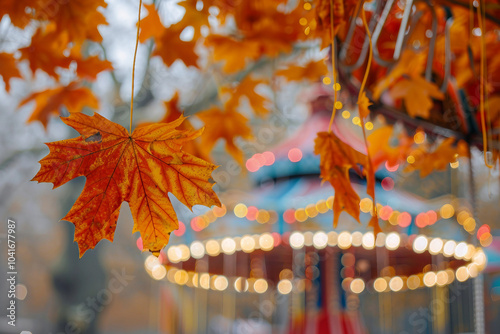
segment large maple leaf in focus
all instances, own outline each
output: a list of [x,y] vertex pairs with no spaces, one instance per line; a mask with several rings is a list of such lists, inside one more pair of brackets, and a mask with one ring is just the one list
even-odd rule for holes
[[200,135],[202,131],[184,131],[175,129],[183,122],[184,116],[171,123],[161,123],[138,127],[131,135],[125,128],[97,114],[90,116],[79,113],[61,119],[67,124],[79,132],[81,136],[71,139],[48,143],[51,152],[40,161],[41,169],[32,180],[40,182],[48,182],[57,187],[79,176],[86,176],[85,187],[70,211],[63,219],[72,222],[75,226],[75,239],[78,243],[81,257],[88,249],[93,249],[100,240],[105,239],[112,241],[122,201],[128,201],[134,220],[133,232],[140,231],[145,248],[157,255],[168,242],[170,233],[178,227],[178,220],[168,194],[172,193],[177,199],[190,208],[198,204],[209,206],[221,204],[209,180],[216,166],[183,151],[182,144]]
[[81,112],[84,107],[87,106],[94,109],[98,109],[99,105],[99,102],[90,89],[86,87],[82,87],[76,82],[72,82],[67,86],[63,86],[38,92],[32,94],[22,101],[19,106],[24,105],[34,100],[36,104],[34,111],[33,111],[27,122],[40,121],[46,129],[47,128],[49,116],[53,114],[59,115],[60,107],[65,106],[71,114]]
[[[323,181],[329,181],[335,191],[335,195],[333,204],[334,218],[334,227],[337,226],[341,211],[345,211],[359,222],[360,209],[359,205],[360,199],[358,195],[352,187],[348,170],[352,169],[360,175],[366,174],[367,178],[368,195],[374,197],[374,179],[369,176],[374,174],[371,171],[367,160],[367,156],[357,151],[343,142],[332,132],[319,132],[315,141],[314,153],[320,155],[320,175]],[[374,215],[368,225],[373,226],[376,232],[380,230],[376,215]],[[365,167],[362,171],[360,166]]]

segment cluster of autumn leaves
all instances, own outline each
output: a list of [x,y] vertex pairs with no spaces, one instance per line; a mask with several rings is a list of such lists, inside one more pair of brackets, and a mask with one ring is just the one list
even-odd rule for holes
[[[65,219],[74,223],[81,254],[104,238],[112,240],[121,202],[129,201],[134,219],[134,231],[141,231],[145,249],[157,252],[167,243],[170,232],[177,228],[177,217],[168,197],[169,191],[190,208],[196,204],[211,206],[220,204],[209,180],[215,165],[209,162],[208,154],[220,139],[225,142],[227,152],[242,165],[245,157],[237,141],[253,139],[248,116],[243,107],[246,100],[255,116],[266,117],[272,108],[272,100],[256,91],[260,84],[276,90],[275,78],[280,77],[286,82],[317,82],[338,67],[331,45],[345,41],[351,22],[360,11],[370,21],[372,12],[364,13],[364,0],[300,0],[294,3],[282,0],[243,1],[235,0],[183,0],[177,3],[186,10],[179,22],[168,25],[159,17],[158,8],[163,2],[143,5],[148,13],[140,20],[139,42],[144,43],[155,42],[151,56],[159,56],[167,67],[176,62],[224,77],[218,84],[218,101],[195,114],[206,126],[203,134],[181,115],[178,92],[166,105],[166,114],[160,122],[138,125],[131,134],[125,128],[98,115],[88,116],[80,113],[86,106],[98,111],[99,101],[88,87],[101,72],[113,70],[111,63],[97,55],[86,56],[86,44],[103,42],[97,26],[107,24],[103,12],[107,6],[105,0],[35,0],[23,1],[7,0],[0,8],[0,17],[8,15],[13,26],[22,29],[35,28],[30,44],[15,53],[0,53],[0,73],[9,92],[11,78],[22,77],[16,64],[27,60],[32,72],[43,71],[59,82],[56,87],[33,93],[22,101],[21,106],[34,101],[36,106],[28,121],[40,121],[46,128],[50,116],[59,115],[61,107],[66,107],[71,116],[62,120],[77,130],[81,137],[49,144],[50,154],[41,161],[42,167],[34,180],[53,183],[56,187],[82,174],[88,178],[83,192]],[[480,40],[469,33],[474,23],[466,9],[452,7],[455,20],[450,30],[452,59],[449,85],[443,90],[436,83],[442,80],[447,41],[443,36],[448,12],[438,6],[437,14],[438,32],[432,66],[434,81],[424,79],[424,73],[428,62],[430,13],[423,10],[421,22],[411,31],[399,61],[388,67],[366,60],[350,74],[353,82],[366,80],[366,91],[360,92],[357,102],[362,126],[370,117],[370,100],[388,102],[411,117],[425,119],[448,126],[440,102],[452,95],[450,91],[463,90],[471,97],[478,84],[476,74],[481,55],[490,63],[487,79],[500,71],[500,63],[495,55],[500,45],[490,30],[484,31],[490,47],[483,56],[475,46]],[[390,166],[405,162],[408,156],[419,156],[411,165],[424,177],[434,170],[444,170],[460,156],[468,155],[466,145],[449,138],[436,144],[425,142],[416,146],[412,135],[386,124],[365,136],[366,154],[357,151],[341,140],[331,131],[319,133],[315,143],[315,153],[320,155],[321,177],[335,188],[334,226],[344,210],[359,221],[359,197],[351,186],[348,171],[353,170],[367,179],[367,193],[375,199],[375,172],[386,160]],[[377,48],[380,57],[388,59],[393,54],[403,8],[394,5],[377,44],[369,49]],[[490,78],[487,93],[491,107],[490,128],[497,124],[500,111],[494,104],[499,99],[500,87]],[[366,25],[355,25],[353,41],[366,39]],[[325,60],[305,56],[309,49],[330,51]],[[346,48],[349,59],[357,59],[362,53],[359,45]],[[472,125],[461,115],[462,122],[453,130],[469,133]],[[273,70],[257,76],[259,65],[271,62]],[[70,72],[71,82],[61,82],[61,70]],[[369,224],[379,231],[377,216],[375,212]],[[453,107],[463,113],[459,99],[455,97]],[[471,110],[477,107],[478,101],[471,99],[469,103]],[[193,37],[185,38],[188,29]]]

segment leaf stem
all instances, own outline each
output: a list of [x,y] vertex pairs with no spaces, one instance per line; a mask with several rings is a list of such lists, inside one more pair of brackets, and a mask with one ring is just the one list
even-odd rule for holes
[[134,54],[133,60],[132,77],[132,87],[131,96],[130,117],[130,121],[129,132],[131,135],[132,131],[133,109],[134,103],[134,89],[135,73],[135,69],[136,59],[138,47],[139,40],[140,26],[141,11],[142,5],[142,0],[139,0],[138,20],[137,25],[136,40]]
[[362,20],[366,33],[366,38],[368,38],[369,44],[369,54],[366,68],[361,86],[359,91],[358,100],[360,99],[365,89],[365,87],[370,70],[372,61],[373,53],[373,47],[371,37],[371,35],[366,18],[366,15],[363,4],[364,4],[364,0],[360,1],[362,2],[361,7],[362,5],[361,12]]
[[[362,98],[371,66],[373,54],[373,47],[372,43],[370,30],[366,19],[366,15],[364,7],[364,0],[361,0],[361,16],[363,24],[366,34],[366,38],[368,38],[369,44],[369,54],[367,63],[362,83],[359,91],[358,100],[358,105]],[[369,167],[368,173],[375,173],[373,166],[369,149],[364,119],[360,112],[360,120],[363,136],[364,141],[366,149],[367,155],[368,169]],[[373,189],[373,199],[374,207],[373,205],[374,215],[377,215],[377,211],[375,193],[375,189]],[[367,177],[368,180],[368,174]]]
[[331,36],[332,41],[331,50],[332,71],[333,85],[334,95],[333,108],[331,117],[328,128],[328,132],[331,132],[332,127],[335,116],[336,109],[337,95],[337,85],[336,64],[336,60],[335,41],[334,18],[333,4],[333,0],[330,0],[330,4]]
[[[479,1],[477,10],[478,22],[479,27],[481,32],[480,41],[480,73],[479,77],[480,81],[479,85],[480,89],[480,109],[481,123],[483,142],[483,149],[484,161],[486,166],[491,169],[494,165],[490,163],[488,156],[488,129],[486,125],[485,119],[485,115],[487,111],[485,109],[485,69],[486,65],[485,58],[485,27],[483,15],[484,5],[484,1]],[[487,116],[489,118],[489,112]]]

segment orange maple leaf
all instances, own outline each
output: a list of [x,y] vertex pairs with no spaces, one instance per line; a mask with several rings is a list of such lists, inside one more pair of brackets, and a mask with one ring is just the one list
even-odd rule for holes
[[[369,144],[369,151],[375,171],[383,163],[387,161],[390,167],[405,161],[407,156],[410,154],[411,148],[414,142],[412,138],[402,133],[395,138],[393,133],[394,129],[392,125],[388,125],[377,128],[368,136],[367,140]],[[397,140],[397,143],[392,144],[393,140]]]
[[415,160],[415,162],[406,166],[405,171],[410,171],[419,170],[421,179],[427,176],[434,171],[442,171],[447,169],[450,163],[456,162],[458,157],[463,156],[468,156],[467,144],[461,140],[455,145],[455,138],[452,137],[444,139],[432,153],[427,145],[422,145],[411,153]]
[[196,44],[196,40],[188,41],[182,41],[180,38],[180,32],[173,30],[165,29],[160,39],[156,39],[156,47],[153,56],[157,55],[161,57],[164,63],[168,66],[172,65],[176,59],[180,59],[187,66],[191,66],[198,67],[197,63],[198,57],[194,50]]
[[84,189],[70,211],[63,219],[71,222],[75,225],[75,239],[78,243],[81,257],[86,250],[94,248],[100,240],[107,239],[112,242],[121,204],[126,200],[129,204],[134,220],[133,232],[140,231],[145,248],[158,255],[160,250],[168,243],[170,233],[178,227],[178,220],[168,194],[172,193],[177,199],[190,208],[198,204],[209,206],[216,205],[220,206],[220,202],[209,181],[212,172],[216,166],[182,151],[182,144],[200,135],[202,131],[184,131],[175,129],[183,122],[184,116],[171,123],[160,123],[139,127],[131,134],[123,127],[97,114],[90,116],[79,113],[61,119],[67,124],[79,132],[81,136],[71,139],[48,143],[50,153],[40,161],[41,169],[32,180],[40,182],[48,182],[57,187],[79,176],[86,176],[86,183]]
[[[0,20],[4,15],[8,15],[13,25],[19,28],[23,29],[29,24],[32,17],[31,12],[35,9],[39,9],[39,4],[43,1],[35,0],[27,0],[23,1],[13,0],[3,0],[0,9]],[[32,8],[28,13],[27,7]]]
[[427,54],[423,52],[416,52],[409,50],[405,50],[402,54],[400,59],[396,65],[391,69],[390,73],[378,82],[373,90],[373,99],[378,100],[383,92],[392,86],[396,81],[400,80],[402,76],[411,77],[417,77],[421,75],[424,70],[427,58]]
[[260,55],[259,44],[255,41],[244,40],[240,41],[234,38],[215,34],[210,34],[205,40],[205,45],[213,48],[212,56],[214,61],[224,61],[223,71],[227,73],[235,73],[245,68],[247,59],[252,60],[258,59]]
[[[368,176],[372,174],[368,169],[367,156],[355,150],[343,142],[332,132],[319,132],[315,140],[315,144],[314,153],[320,155],[320,175],[323,181],[328,181],[335,190],[335,194],[333,206],[334,216],[334,227],[337,226],[339,217],[341,212],[345,211],[359,222],[360,209],[359,205],[360,199],[358,195],[352,187],[349,175],[349,170],[352,169],[360,175],[364,173]],[[367,189],[374,188],[374,178],[367,177]],[[378,230],[378,220],[372,218],[369,225]],[[364,167],[363,172],[359,167],[360,165]],[[369,194],[373,197],[373,193]]]
[[408,114],[413,117],[421,117],[427,119],[430,117],[430,112],[433,106],[432,98],[440,100],[444,99],[444,94],[439,89],[437,85],[420,76],[415,76],[410,78],[404,78],[396,83],[390,90],[391,97],[395,99],[403,99]]
[[13,25],[22,29],[26,27],[30,21],[31,15],[26,12],[27,3],[15,0],[5,0],[0,7],[0,20],[4,15],[8,15]]
[[208,10],[209,6],[206,4],[204,4],[202,9],[198,11],[197,6],[198,0],[185,0],[178,3],[177,4],[185,9],[184,17],[177,23],[171,27],[175,29],[177,28],[181,30],[189,26],[194,29],[193,41],[201,37],[201,28],[204,26],[208,27],[209,23],[208,18],[210,14]]
[[51,15],[47,18],[54,23],[56,31],[67,36],[68,38],[75,46],[80,47],[86,39],[96,42],[102,42],[102,37],[97,29],[98,25],[105,25],[107,22],[103,14],[98,11],[98,7],[107,8],[107,3],[103,0],[72,0],[70,1],[57,1],[52,3],[51,10]]
[[36,105],[35,109],[27,121],[27,122],[40,121],[46,129],[47,128],[49,116],[53,114],[59,115],[59,111],[62,106],[65,106],[71,114],[81,112],[85,105],[94,109],[98,109],[99,105],[98,99],[94,95],[90,89],[86,87],[82,87],[76,82],[72,82],[67,86],[63,86],[34,93],[29,96],[22,101],[19,106],[24,105],[32,101],[35,101]]
[[145,5],[146,9],[148,10],[148,14],[145,18],[141,20],[141,26],[140,41],[144,42],[150,38],[154,38],[155,44],[155,49],[152,56],[160,56],[165,64],[168,66],[172,65],[178,58],[187,66],[193,66],[198,67],[197,63],[198,57],[194,50],[197,41],[194,39],[190,41],[183,41],[180,39],[180,35],[183,29],[177,29],[173,26],[167,29],[162,24],[154,5]]
[[68,40],[62,35],[54,31],[53,32],[53,26],[46,29],[39,28],[32,37],[30,45],[19,50],[21,53],[21,59],[29,60],[31,70],[34,74],[38,68],[49,75],[59,80],[59,74],[55,72],[57,67],[68,68],[71,63],[71,59],[63,54],[67,47]]
[[140,25],[141,29],[140,34],[140,42],[143,43],[149,39],[154,38],[155,40],[160,39],[162,35],[165,28],[161,22],[160,18],[155,8],[155,4],[149,4],[144,5],[148,13],[148,15],[141,20]]
[[306,79],[308,80],[315,81],[319,80],[323,76],[328,75],[328,69],[323,59],[318,61],[312,61],[303,66],[295,65],[290,65],[288,68],[277,71],[276,74],[278,76],[283,76],[289,81],[298,81]]
[[360,116],[364,119],[368,117],[370,113],[369,108],[370,104],[371,106],[372,104],[367,97],[365,91],[363,91],[359,97],[358,101],[357,102]]
[[97,56],[92,56],[85,59],[82,59],[78,57],[75,57],[75,62],[76,60],[77,67],[76,71],[78,76],[83,79],[95,80],[100,72],[110,70],[114,70],[111,62],[107,60],[102,60]]
[[252,137],[251,129],[247,126],[248,119],[240,113],[230,109],[222,110],[216,106],[196,114],[206,125],[206,130],[204,134],[201,138],[201,146],[209,153],[219,139],[224,139],[226,143],[225,145],[227,152],[241,165],[245,164],[243,161],[244,157],[243,153],[240,149],[234,142],[235,138],[240,137],[244,139],[251,139]]
[[269,99],[257,93],[256,93],[255,89],[259,84],[263,84],[267,82],[266,80],[257,79],[253,79],[251,76],[247,76],[246,78],[239,82],[236,87],[225,87],[221,89],[222,93],[230,93],[230,98],[226,103],[225,108],[228,109],[236,110],[240,104],[240,99],[244,96],[246,96],[255,114],[262,117],[269,113],[269,108],[265,105],[270,103]]
[[0,53],[0,77],[1,75],[5,84],[6,91],[9,92],[10,88],[10,79],[16,77],[21,78],[21,75],[16,65],[15,59],[13,55],[8,53]]

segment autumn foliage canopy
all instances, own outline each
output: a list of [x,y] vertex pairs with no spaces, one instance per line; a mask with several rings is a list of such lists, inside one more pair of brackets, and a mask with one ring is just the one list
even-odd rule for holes
[[[53,183],[55,188],[79,176],[86,176],[85,187],[73,207],[63,219],[73,223],[81,255],[104,238],[112,241],[122,201],[129,202],[134,221],[134,232],[140,232],[145,248],[156,254],[168,243],[170,233],[178,228],[178,220],[168,194],[172,194],[187,207],[221,205],[212,187],[211,174],[216,168],[211,151],[221,140],[229,157],[244,167],[246,157],[240,143],[254,140],[256,119],[265,119],[280,109],[275,95],[293,85],[326,85],[313,98],[327,98],[326,110],[332,114],[329,129],[317,134],[313,150],[320,158],[321,178],[335,189],[333,226],[343,210],[360,222],[360,198],[351,184],[350,173],[354,172],[366,181],[367,194],[375,201],[375,172],[383,165],[406,164],[406,172],[417,171],[422,178],[437,170],[444,170],[459,157],[468,155],[468,144],[485,150],[485,163],[490,167],[499,159],[498,148],[491,145],[500,133],[494,129],[500,125],[500,86],[495,78],[500,77],[499,45],[497,31],[500,13],[494,1],[482,1],[483,8],[469,9],[468,3],[442,1],[442,6],[430,9],[425,2],[416,2],[414,10],[419,13],[418,24],[411,26],[403,41],[398,38],[405,10],[398,5],[388,7],[385,21],[373,19],[386,6],[386,2],[355,0],[244,1],[228,0],[182,0],[175,4],[184,10],[177,20],[167,20],[162,14],[163,1],[137,2],[142,11],[137,26],[137,42],[150,46],[149,57],[160,58],[166,67],[182,64],[187,68],[206,74],[214,84],[216,96],[184,117],[178,91],[165,104],[165,116],[159,121],[132,123],[130,129],[100,115],[100,102],[91,87],[101,73],[114,73],[113,65],[102,51],[89,54],[92,45],[102,46],[103,39],[99,29],[106,24],[107,3],[103,0],[6,0],[0,7],[0,18],[8,19],[14,28],[33,32],[28,46],[0,52],[0,73],[8,93],[14,80],[23,79],[22,65],[34,75],[41,71],[55,80],[53,87],[29,93],[19,104],[32,110],[27,123],[38,122],[47,130],[50,122],[62,122],[79,132],[79,137],[48,143],[50,153],[40,161],[41,168],[33,180]],[[337,132],[344,120],[340,116],[344,104],[357,111],[357,121],[365,148],[354,147]],[[369,224],[377,233],[380,229],[375,206]],[[374,127],[376,115],[389,113],[392,117]],[[447,130],[442,136],[431,131],[436,126]],[[413,140],[418,133],[427,133],[426,140]],[[396,119],[403,119],[405,126],[395,126]]]

